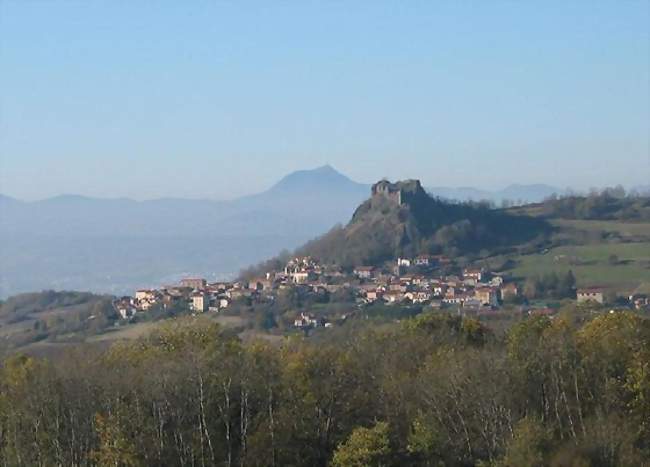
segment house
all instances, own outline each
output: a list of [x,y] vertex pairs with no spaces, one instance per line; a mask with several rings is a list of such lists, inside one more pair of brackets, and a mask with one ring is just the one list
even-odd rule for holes
[[232,284],[227,282],[216,282],[208,285],[207,289],[211,292],[214,293],[220,293],[224,292],[229,289],[232,288]]
[[262,291],[269,291],[273,289],[274,285],[274,281],[264,278],[256,278],[258,279],[253,279],[248,282],[247,287],[248,289],[259,292]]
[[180,285],[183,287],[187,287],[193,289],[201,290],[205,288],[207,284],[206,280],[201,278],[185,278],[180,281]]
[[475,289],[474,296],[482,305],[498,306],[498,294],[497,289],[489,287],[482,287]]
[[416,257],[414,261],[415,265],[418,266],[429,266],[434,263],[430,255],[421,255],[417,257]]
[[463,279],[473,279],[477,282],[481,281],[484,275],[484,270],[481,268],[465,268],[463,272]]
[[504,284],[504,280],[502,276],[501,276],[495,275],[497,276],[492,277],[489,283],[491,286],[498,287],[502,286]]
[[467,297],[462,302],[462,306],[465,308],[472,308],[479,309],[481,308],[483,304],[481,300],[476,298],[471,297]]
[[319,320],[312,316],[303,312],[300,316],[294,320],[294,327],[300,328],[317,327],[320,325],[325,325],[325,320]]
[[284,269],[285,275],[290,275],[296,272],[312,270],[317,266],[316,262],[310,257],[298,257],[289,261],[286,265]]
[[130,297],[123,297],[113,302],[113,306],[122,319],[127,319],[133,316],[137,312],[136,308],[132,305]]
[[227,291],[226,294],[231,300],[235,300],[243,298],[250,298],[253,294],[255,292],[251,291],[253,290],[247,289],[234,288]]
[[164,308],[167,308],[172,307],[179,303],[180,303],[184,296],[176,294],[173,294],[168,291],[164,291],[162,295],[162,303]]
[[158,291],[150,289],[141,289],[136,291],[135,298],[133,302],[135,306],[138,310],[147,311],[153,307],[158,301],[160,297],[160,295]]
[[412,284],[414,280],[414,277],[410,275],[404,275],[400,277],[399,278],[399,282],[403,285],[407,285],[407,286]]
[[389,291],[383,294],[383,300],[390,304],[394,303],[398,303],[404,300],[405,298],[404,293],[400,291],[396,290],[389,290]]
[[500,288],[501,299],[504,300],[508,298],[514,298],[519,295],[519,291],[517,285],[513,281],[509,283],[503,284]]
[[474,287],[479,283],[477,279],[474,277],[467,277],[463,279],[462,283],[467,286]]
[[415,285],[422,286],[428,285],[428,282],[425,276],[420,275],[412,276],[411,283]]
[[307,282],[311,279],[314,278],[314,274],[310,271],[306,270],[300,270],[290,273],[290,276],[292,280],[295,284],[301,284]]
[[638,310],[642,310],[642,309],[650,307],[650,297],[645,294],[634,294],[629,296],[629,301],[634,308]]
[[577,303],[594,302],[603,304],[605,300],[604,299],[604,292],[602,288],[597,287],[593,287],[589,288],[577,289]]
[[460,278],[454,275],[450,275],[445,278],[445,284],[450,287],[455,287],[459,286],[461,282]]
[[367,279],[372,278],[374,271],[374,267],[370,266],[359,266],[354,269],[353,273],[358,277],[363,279]]
[[446,292],[447,288],[447,286],[443,284],[437,283],[432,286],[432,290],[435,296],[440,297],[444,296]]
[[402,283],[391,283],[388,287],[389,291],[395,291],[404,293],[408,290],[408,286]]
[[423,291],[417,291],[415,292],[407,292],[407,293],[403,295],[414,303],[422,303],[427,301],[431,298],[431,294],[429,292]]
[[157,291],[156,290],[148,289],[141,289],[136,291],[135,295],[135,299],[138,301],[155,301],[157,293]]
[[381,291],[375,290],[369,290],[367,291],[366,292],[366,300],[369,302],[373,302],[382,297],[383,293]]
[[445,298],[453,298],[461,291],[455,287],[447,287],[444,294]]
[[412,263],[411,259],[405,258],[398,258],[397,262],[397,266],[400,267],[410,267]]
[[442,303],[447,304],[458,305],[462,305],[466,300],[470,298],[466,295],[462,294],[463,295],[460,294],[456,295],[447,295],[442,299]]
[[191,309],[196,312],[204,312],[208,310],[209,304],[209,296],[201,292],[197,292],[192,295]]
[[147,311],[151,309],[156,303],[156,301],[144,300],[142,300],[138,302],[138,309],[143,311]]
[[118,313],[122,319],[127,319],[131,317],[135,314],[136,310],[136,309],[128,305],[124,306],[121,306],[116,309]]

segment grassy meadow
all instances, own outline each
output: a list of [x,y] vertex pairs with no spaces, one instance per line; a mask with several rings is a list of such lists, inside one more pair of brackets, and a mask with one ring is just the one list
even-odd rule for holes
[[650,287],[650,223],[630,223],[611,221],[556,221],[555,224],[563,238],[574,239],[576,244],[571,244],[554,247],[539,253],[514,257],[515,265],[509,272],[515,277],[521,278],[553,272],[560,273],[572,270],[576,277],[578,286],[602,286],[626,293],[641,289],[645,290]]

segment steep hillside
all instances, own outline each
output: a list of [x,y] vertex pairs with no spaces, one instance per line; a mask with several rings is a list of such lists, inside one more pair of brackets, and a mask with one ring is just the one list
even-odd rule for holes
[[95,295],[87,292],[65,292],[44,291],[15,295],[0,304],[0,353],[39,342],[49,342],[47,343],[77,341],[87,335],[92,335],[103,332],[118,318],[112,306],[112,297]]
[[503,249],[534,240],[542,241],[550,231],[550,226],[543,220],[494,210],[482,205],[452,203],[428,196],[417,179],[394,183],[383,181],[373,185],[370,198],[358,207],[348,225],[344,227],[336,227],[325,235],[306,244],[298,253],[314,256],[325,262],[333,262],[346,266],[377,263],[390,258],[430,253],[443,253],[453,256]]

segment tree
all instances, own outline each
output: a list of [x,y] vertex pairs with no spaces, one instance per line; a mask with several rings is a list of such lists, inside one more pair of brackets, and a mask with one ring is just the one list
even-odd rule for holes
[[415,456],[420,461],[426,465],[436,465],[443,460],[444,441],[443,436],[443,432],[438,425],[433,417],[426,417],[418,416],[413,423],[409,435],[407,448],[408,452]]
[[538,279],[528,277],[525,282],[523,289],[523,295],[528,299],[533,299],[537,297],[538,293]]
[[119,417],[111,414],[107,415],[97,414],[95,418],[96,429],[99,440],[99,448],[90,455],[95,461],[99,467],[137,467],[143,465],[139,460],[134,446],[130,438],[125,432]]
[[576,280],[572,270],[568,270],[567,273],[560,278],[557,288],[557,294],[558,298],[575,298],[575,292]]
[[628,368],[625,387],[631,396],[628,404],[628,408],[632,417],[636,422],[638,428],[637,434],[640,441],[640,448],[644,450],[646,455],[650,456],[650,345],[635,353],[632,361]]
[[374,427],[370,428],[361,427],[355,428],[347,440],[338,446],[332,459],[332,466],[337,467],[380,467],[384,465],[390,452],[389,439],[388,435],[389,429],[388,424],[384,422],[378,422]]
[[552,446],[552,438],[550,434],[539,420],[527,417],[520,420],[515,427],[512,439],[508,443],[502,465],[506,467],[543,467],[547,465],[547,458]]

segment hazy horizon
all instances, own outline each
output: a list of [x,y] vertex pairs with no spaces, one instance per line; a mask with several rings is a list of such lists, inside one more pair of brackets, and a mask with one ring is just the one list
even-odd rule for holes
[[97,197],[148,199],[166,197],[228,199],[262,191],[290,172],[329,163],[354,180],[368,184],[379,179],[421,178],[424,185],[497,189],[513,183],[540,183],[583,191],[593,186],[646,184],[650,172],[649,43],[647,24],[650,6],[647,2],[600,2],[596,4],[565,4],[560,2],[467,4],[449,3],[398,5],[387,3],[273,5],[258,3],[232,5],[207,3],[107,4],[80,2],[5,2],[0,3],[0,193],[30,201],[65,193]]
[[[142,202],[169,199],[178,199],[198,201],[231,201],[262,193],[273,188],[288,176],[300,172],[314,172],[320,169],[326,168],[330,168],[355,183],[366,185],[371,185],[379,180],[365,181],[355,180],[329,164],[324,164],[317,167],[303,168],[297,169],[279,178],[267,186],[263,186],[258,191],[245,192],[237,196],[220,198],[216,197],[202,196],[190,197],[168,196],[145,198],[140,198],[125,196],[97,196],[80,193],[64,192],[40,198],[19,198],[5,192],[0,191],[0,196],[7,196],[13,199],[26,202],[37,202],[59,197],[80,197],[92,199],[115,200],[125,200]],[[613,184],[606,184],[598,186],[594,186],[581,190],[568,187],[563,187],[545,183],[540,183],[520,184],[515,181],[506,185],[497,187],[434,185],[424,183],[425,189],[431,189],[440,188],[454,190],[475,190],[488,193],[498,193],[499,191],[514,187],[527,187],[542,186],[557,189],[559,194],[569,192],[583,194],[593,189],[597,190],[616,186]],[[633,185],[623,186],[627,190],[632,190],[639,187],[648,188],[650,185],[645,184],[641,185]],[[418,178],[416,177],[405,177],[408,178]]]

